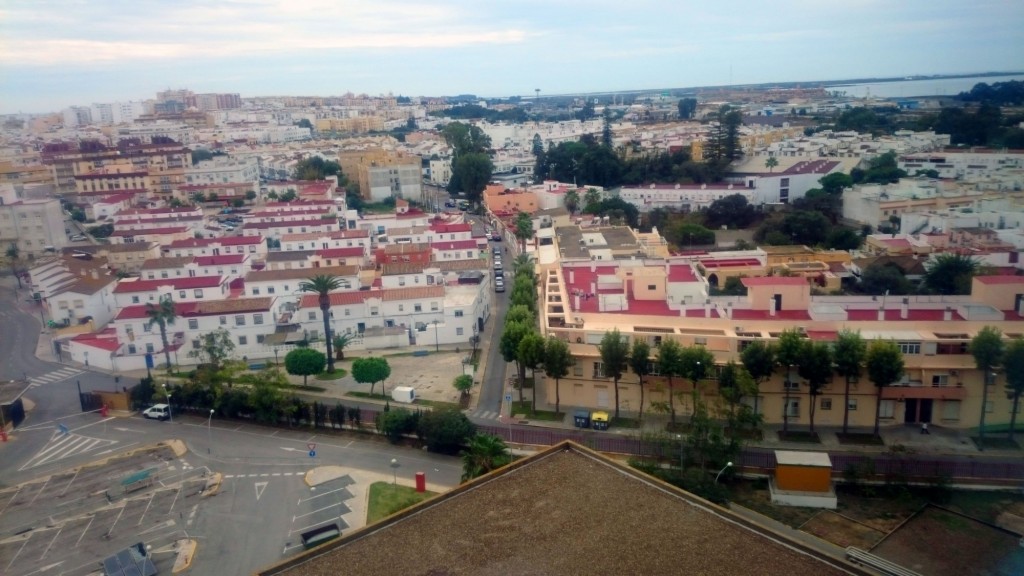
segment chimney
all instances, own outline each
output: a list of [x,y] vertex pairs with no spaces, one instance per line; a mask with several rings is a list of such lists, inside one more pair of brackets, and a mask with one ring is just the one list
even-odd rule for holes
[[909,310],[909,298],[903,298],[901,305],[901,319],[907,319]]
[[946,307],[943,314],[943,321],[952,321],[952,313],[953,311],[951,307]]
[[877,318],[878,321],[885,321],[885,309],[883,308],[879,308]]

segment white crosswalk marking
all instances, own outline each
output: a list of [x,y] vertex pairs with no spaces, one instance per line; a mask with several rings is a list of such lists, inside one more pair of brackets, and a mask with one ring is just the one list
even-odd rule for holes
[[498,418],[500,414],[499,412],[489,411],[478,411],[473,414],[474,417],[481,419],[493,420]]
[[73,433],[64,435],[56,431],[50,441],[35,455],[18,470],[22,471],[73,456],[90,452],[117,443],[117,441],[88,437]]
[[83,371],[69,367],[65,367],[39,376],[33,377],[29,379],[30,387],[36,387],[55,382],[66,380],[78,374],[84,373]]

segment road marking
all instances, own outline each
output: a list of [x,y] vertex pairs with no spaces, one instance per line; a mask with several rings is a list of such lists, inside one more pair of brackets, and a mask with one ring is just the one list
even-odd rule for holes
[[319,526],[323,526],[325,524],[322,522],[320,523],[308,526],[295,530],[290,530],[288,534],[290,536],[295,533],[299,533],[307,531],[311,529]]
[[257,501],[259,501],[264,491],[268,484],[268,482],[255,482],[254,484],[256,496]]
[[64,368],[49,372],[39,376],[33,377],[29,379],[29,387],[33,388],[69,379],[75,375],[83,373],[84,371],[66,367]]
[[84,537],[95,518],[95,515],[92,515],[89,520],[89,522],[83,530],[81,535],[76,542],[75,547],[77,548],[81,541]]
[[281,473],[272,473],[271,476],[278,477],[282,475]]
[[305,450],[301,450],[293,447],[279,447],[282,449],[288,451],[298,451],[305,452]]
[[90,452],[97,449],[117,444],[117,441],[90,437],[73,433],[65,435],[55,431],[48,443],[34,456],[18,470],[22,471],[73,456]]
[[324,496],[340,491],[346,488],[340,488],[327,492],[321,493],[306,499],[300,499],[299,504]]
[[53,538],[39,558],[42,561],[46,556],[53,544],[59,536],[63,529],[62,525],[57,531]]
[[224,475],[223,478],[226,479],[231,479],[235,477],[234,475]]

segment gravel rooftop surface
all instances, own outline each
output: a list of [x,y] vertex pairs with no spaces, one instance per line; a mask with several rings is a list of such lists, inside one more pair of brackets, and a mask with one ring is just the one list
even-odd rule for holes
[[650,481],[639,472],[627,471],[587,452],[569,448],[542,453],[524,463],[441,495],[412,512],[394,517],[261,573],[295,576],[325,576],[338,574],[383,575],[546,575],[693,574],[730,576],[748,574],[787,576],[849,574],[830,563],[731,521],[727,513],[702,507],[695,497]]

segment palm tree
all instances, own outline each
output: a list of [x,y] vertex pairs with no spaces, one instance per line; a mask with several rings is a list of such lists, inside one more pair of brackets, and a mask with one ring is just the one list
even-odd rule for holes
[[356,337],[354,334],[348,333],[335,335],[332,341],[333,346],[336,352],[336,360],[340,361],[344,360],[344,349],[354,341]]
[[19,289],[23,288],[20,276],[18,275],[17,268],[17,263],[19,259],[20,253],[19,249],[16,243],[11,243],[5,253],[12,272],[17,280]]
[[319,307],[322,313],[324,329],[327,361],[328,365],[327,370],[330,374],[334,372],[334,357],[332,353],[332,332],[330,326],[330,293],[342,287],[340,278],[330,275],[316,275],[300,283],[299,290],[303,292],[312,292],[318,295]]
[[564,198],[564,202],[565,208],[571,213],[569,214],[574,214],[579,206],[580,200],[578,192],[575,190],[570,190],[565,194]]
[[526,254],[526,242],[534,237],[533,224],[530,215],[524,212],[519,212],[516,218],[513,231],[515,236],[520,241],[520,250],[522,254]]
[[488,473],[509,463],[511,458],[508,448],[502,439],[496,436],[487,434],[476,434],[471,438],[467,447],[461,454],[463,465],[463,474],[461,480],[465,482]]
[[772,172],[774,167],[778,167],[778,160],[773,156],[771,156],[766,159],[765,163],[765,167],[769,169],[770,172]]
[[145,312],[148,319],[147,326],[152,327],[155,323],[159,328],[164,351],[167,369],[170,371],[171,367],[169,344],[167,336],[167,325],[173,325],[177,317],[174,302],[172,298],[168,297],[160,300],[158,304],[147,303]]
[[849,406],[850,385],[853,379],[858,378],[862,370],[867,347],[859,332],[848,330],[843,330],[838,333],[834,346],[834,359],[836,366],[836,371],[845,378],[843,434],[848,434]]

